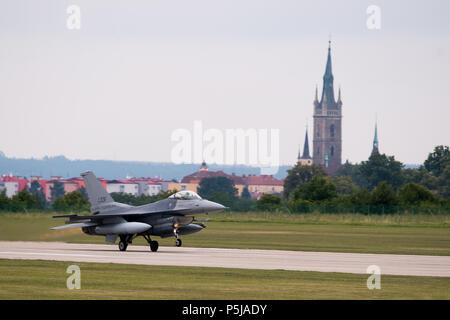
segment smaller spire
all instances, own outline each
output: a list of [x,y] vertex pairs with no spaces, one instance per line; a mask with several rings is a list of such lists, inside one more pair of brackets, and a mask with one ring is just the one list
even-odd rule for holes
[[310,158],[308,135],[308,130],[306,126],[306,128],[305,139],[303,153],[302,158],[305,159],[310,159],[311,157]]
[[339,85],[338,96],[338,102],[341,102],[341,88]]
[[315,101],[318,101],[318,87],[316,83],[315,94]]
[[377,133],[377,121],[375,124],[375,130],[373,143],[372,154],[377,153],[379,153],[379,149],[378,145],[379,145]]

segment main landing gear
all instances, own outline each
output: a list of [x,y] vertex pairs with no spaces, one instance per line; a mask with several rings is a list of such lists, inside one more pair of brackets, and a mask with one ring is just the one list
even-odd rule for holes
[[119,250],[122,251],[126,251],[128,245],[129,244],[125,242],[121,240],[120,239],[119,246]]
[[133,235],[122,235],[124,236],[120,236],[119,249],[121,251],[126,251],[128,244],[132,243]]
[[157,251],[159,247],[159,243],[156,241],[152,241],[150,237],[151,236],[145,235],[144,236],[144,237],[147,241],[150,247],[150,249],[152,252],[156,252]]

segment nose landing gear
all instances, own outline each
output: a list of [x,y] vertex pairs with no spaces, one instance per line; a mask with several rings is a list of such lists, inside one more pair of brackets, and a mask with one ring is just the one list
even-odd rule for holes
[[179,239],[178,230],[178,224],[176,224],[174,225],[174,229],[173,231],[174,235],[176,238],[175,244],[178,248],[179,247],[182,245],[182,241],[183,240]]

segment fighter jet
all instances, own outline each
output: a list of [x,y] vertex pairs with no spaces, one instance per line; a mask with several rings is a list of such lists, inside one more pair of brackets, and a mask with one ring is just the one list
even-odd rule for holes
[[201,231],[206,226],[195,219],[194,214],[204,214],[221,211],[226,208],[223,205],[203,199],[193,191],[180,191],[162,200],[140,206],[133,206],[121,203],[115,202],[93,173],[89,171],[81,174],[83,178],[91,207],[91,215],[70,215],[54,216],[54,218],[68,218],[67,225],[51,228],[57,230],[81,227],[83,232],[89,235],[96,235],[105,236],[107,242],[115,243],[118,237],[120,238],[119,245],[119,251],[126,251],[128,244],[132,243],[133,239],[142,235],[148,243],[152,252],[156,252],[159,246],[158,242],[151,239],[151,236],[158,236],[164,238],[172,236],[176,238],[175,245],[179,247],[183,244],[179,236],[191,234]]

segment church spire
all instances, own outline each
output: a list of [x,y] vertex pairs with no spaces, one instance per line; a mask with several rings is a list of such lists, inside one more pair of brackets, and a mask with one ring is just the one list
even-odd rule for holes
[[331,53],[331,40],[329,40],[328,54],[327,59],[326,68],[324,76],[324,80],[329,78],[333,79],[332,70]]
[[375,130],[373,144],[372,154],[377,153],[379,153],[378,144],[377,127],[377,121],[375,124]]
[[305,139],[303,153],[302,158],[305,159],[310,159],[310,157],[309,146],[308,131],[306,127]]
[[325,104],[326,108],[336,108],[335,104],[333,83],[334,79],[332,72],[331,49],[331,41],[330,39],[329,43],[327,60],[326,65],[325,73],[323,77],[323,90],[321,99],[320,104],[323,108]]

